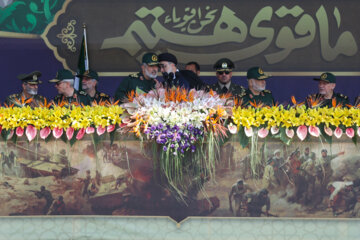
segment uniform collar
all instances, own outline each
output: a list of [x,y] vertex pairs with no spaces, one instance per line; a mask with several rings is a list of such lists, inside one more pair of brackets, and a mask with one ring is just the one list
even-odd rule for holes
[[230,88],[231,82],[230,80],[227,84],[223,84],[218,81],[218,84],[220,87],[221,90],[224,86],[225,87],[229,90]]

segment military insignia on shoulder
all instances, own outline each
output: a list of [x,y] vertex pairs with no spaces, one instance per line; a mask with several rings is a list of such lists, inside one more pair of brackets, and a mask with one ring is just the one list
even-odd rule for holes
[[104,93],[100,93],[100,96],[103,97],[110,97],[108,95]]
[[138,78],[139,76],[139,74],[137,73],[133,73],[135,74],[130,74],[129,76],[134,78]]
[[262,92],[267,93],[271,93],[271,91],[266,89]]
[[79,94],[83,95],[87,95],[87,93],[83,91],[79,91]]

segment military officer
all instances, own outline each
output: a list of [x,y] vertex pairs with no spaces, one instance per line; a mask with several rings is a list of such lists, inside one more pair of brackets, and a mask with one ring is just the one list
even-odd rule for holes
[[43,82],[39,81],[39,77],[41,77],[41,72],[37,71],[27,74],[22,74],[17,77],[18,79],[22,81],[22,92],[17,94],[13,94],[11,95],[6,98],[5,102],[8,106],[13,105],[17,107],[29,106],[33,107],[37,107],[44,103],[45,98],[43,96],[39,95],[38,94],[38,85]]
[[137,73],[129,75],[129,76],[122,80],[116,91],[115,96],[115,101],[120,100],[120,102],[124,102],[128,94],[132,91],[139,93],[146,93],[155,88],[156,85],[159,84],[156,79],[158,72],[159,64],[158,60],[158,56],[154,53],[145,53],[142,59],[141,71]]
[[82,90],[86,92],[90,97],[92,102],[96,101],[97,103],[102,102],[110,102],[110,98],[107,94],[99,92],[97,89],[97,87],[99,79],[98,74],[96,71],[91,70],[87,71],[86,71],[82,74],[77,75],[77,77],[80,77],[82,82]]
[[349,100],[347,96],[343,95],[344,94],[335,93],[334,90],[336,86],[336,77],[332,73],[326,72],[321,74],[320,78],[314,78],[315,81],[319,81],[318,82],[319,93],[310,95],[306,98],[306,103],[307,107],[333,107],[333,98],[335,101],[336,105],[347,106],[345,105],[349,104]]
[[68,70],[62,69],[57,72],[55,79],[49,80],[49,82],[55,83],[55,87],[58,91],[59,94],[54,98],[54,100],[55,104],[59,104],[61,102],[68,102],[69,104],[76,103],[86,105],[91,105],[91,99],[89,95],[88,95],[83,91],[78,91],[74,89],[74,78],[73,74]]
[[272,106],[274,103],[274,99],[271,92],[272,91],[266,90],[266,79],[270,78],[270,76],[264,73],[264,71],[259,67],[253,67],[247,70],[247,72],[248,88],[241,97],[243,106],[248,106],[252,105],[249,103],[255,103],[258,107],[259,105]]
[[214,84],[207,87],[207,90],[213,89],[212,90],[219,94],[225,94],[230,93],[234,96],[239,96],[243,94],[245,90],[242,86],[236,84],[231,82],[232,74],[232,70],[233,70],[235,66],[233,62],[229,59],[225,58],[221,58],[223,59],[220,59],[215,63],[213,67],[216,71],[216,76],[218,80],[218,82]]

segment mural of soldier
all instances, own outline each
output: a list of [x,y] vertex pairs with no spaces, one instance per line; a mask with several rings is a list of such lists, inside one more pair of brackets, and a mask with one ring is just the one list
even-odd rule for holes
[[[235,216],[245,216],[246,198],[245,196],[248,191],[253,191],[242,179],[238,179],[236,183],[234,183],[229,194],[229,209],[234,215]],[[233,210],[232,203],[232,197],[235,201],[235,211]]]

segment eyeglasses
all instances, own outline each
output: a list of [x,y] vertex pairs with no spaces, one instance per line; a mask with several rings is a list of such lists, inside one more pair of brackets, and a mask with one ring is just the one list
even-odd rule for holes
[[222,75],[225,73],[227,75],[231,73],[231,71],[217,71],[217,74]]

